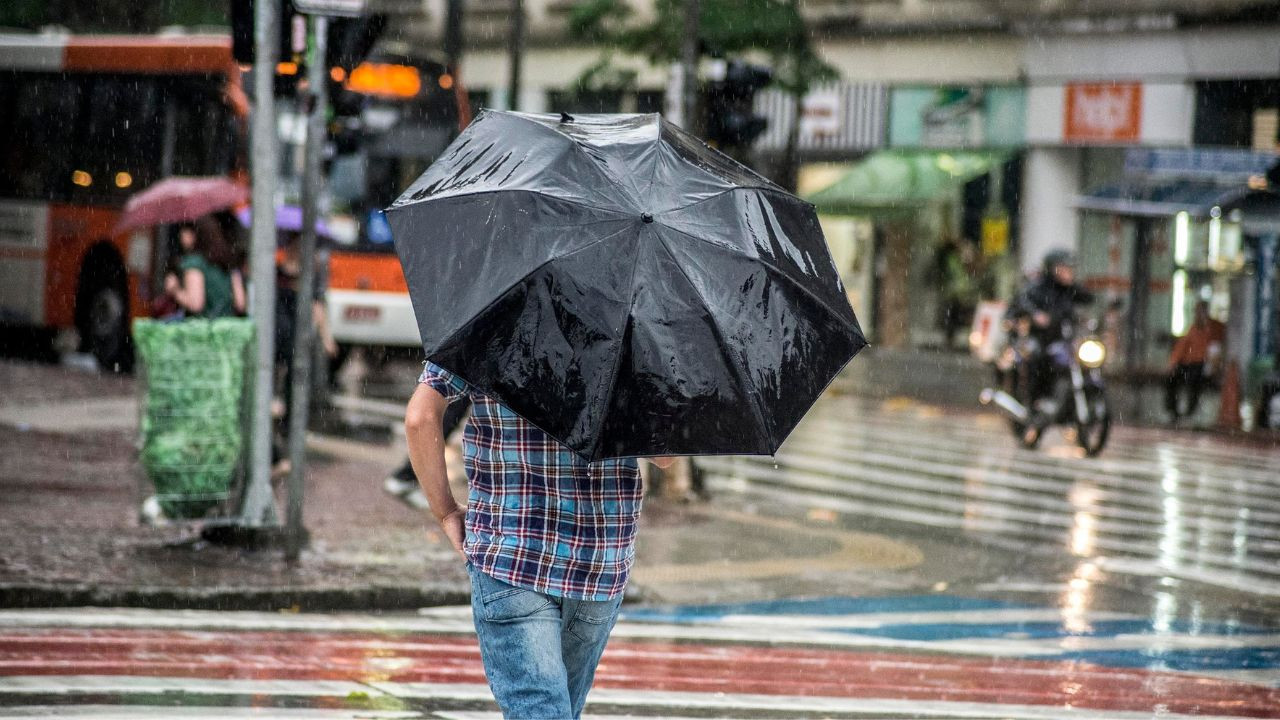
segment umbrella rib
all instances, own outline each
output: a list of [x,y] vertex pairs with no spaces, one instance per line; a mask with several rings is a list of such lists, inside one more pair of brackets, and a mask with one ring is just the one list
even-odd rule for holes
[[[846,328],[858,330],[861,334],[860,329],[846,319],[838,312],[830,307],[828,303],[807,287],[797,282],[778,266],[765,258],[757,256],[755,260],[768,269],[773,271],[777,277],[785,281],[790,285],[803,293],[832,316],[838,319]],[[708,239],[697,236],[664,223],[663,227],[695,240],[702,242],[727,251],[735,251],[736,249]]]
[[579,142],[565,134],[548,127],[541,123],[520,113],[509,113],[514,117],[524,121],[548,133],[569,143],[570,147],[587,158],[590,166],[597,169],[599,175],[616,188],[631,197],[638,208],[642,199],[634,195],[634,190],[630,190],[609,174],[600,170],[597,160],[586,151]]
[[710,196],[684,205],[661,211],[665,213],[671,213],[686,210],[716,199],[733,192],[747,190],[754,192],[766,192],[781,195],[784,199],[797,201],[814,208],[812,204],[792,194],[780,189],[762,186],[734,186],[717,192]]
[[[630,295],[625,311],[623,332],[619,341],[608,383],[608,392],[602,406],[607,414],[616,389],[616,382],[625,348],[627,336],[627,331],[631,326],[631,316],[637,293],[636,277],[639,264],[639,249],[636,248],[630,280]],[[604,437],[604,427],[602,423],[597,436],[593,442],[591,448],[590,456],[594,458]]]
[[[732,371],[742,397],[749,399],[751,409],[761,429],[765,434],[765,445],[771,447],[773,443],[774,427],[772,421],[768,419],[757,401],[757,394],[749,391],[745,382],[746,369],[731,350],[720,327],[713,316],[708,312],[708,322],[720,348],[722,356]],[[668,246],[665,239],[659,233],[658,237],[664,253],[668,256],[705,307],[711,306],[682,264]]]
[[448,195],[427,197],[421,200],[393,206],[386,209],[387,213],[410,209],[434,202],[441,202],[455,199],[470,198],[502,193],[526,193],[538,195],[549,199],[584,208],[615,214],[625,218],[630,218],[633,214],[616,208],[592,204],[551,194],[541,190],[525,188],[494,188],[492,189],[463,192]]

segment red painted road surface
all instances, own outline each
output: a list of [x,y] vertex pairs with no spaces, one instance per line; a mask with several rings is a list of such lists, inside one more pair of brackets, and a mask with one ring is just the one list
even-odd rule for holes
[[[1014,704],[1101,710],[1202,714],[1242,717],[1280,717],[1280,689],[1191,675],[1104,667],[1087,663],[990,658],[976,659],[945,655],[615,640],[610,644],[597,675],[596,688],[691,692],[967,702],[995,705]],[[0,676],[78,675],[226,679],[439,683],[484,683],[478,648],[473,638],[459,635],[102,629],[81,630],[25,629],[0,631]]]

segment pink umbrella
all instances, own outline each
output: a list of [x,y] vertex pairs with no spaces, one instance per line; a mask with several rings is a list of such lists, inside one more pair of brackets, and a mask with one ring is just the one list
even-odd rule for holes
[[224,177],[183,177],[175,176],[156,182],[145,190],[129,197],[115,231],[120,232],[141,227],[194,220],[206,214],[227,209],[248,202],[250,190]]

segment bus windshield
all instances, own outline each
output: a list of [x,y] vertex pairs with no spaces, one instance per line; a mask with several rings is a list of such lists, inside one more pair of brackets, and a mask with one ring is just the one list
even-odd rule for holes
[[[328,187],[334,212],[349,214],[358,222],[359,232],[347,249],[362,252],[394,252],[390,230],[382,211],[431,164],[459,131],[459,103],[467,100],[440,63],[410,57],[382,53],[353,70],[352,76],[358,83],[349,82],[334,100],[338,130],[334,143],[336,152],[329,169]],[[386,84],[378,84],[380,78],[390,79]]]

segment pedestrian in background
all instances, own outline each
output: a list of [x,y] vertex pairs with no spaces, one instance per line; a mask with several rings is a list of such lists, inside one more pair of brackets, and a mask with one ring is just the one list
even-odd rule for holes
[[[619,459],[588,463],[530,423],[443,368],[428,361],[405,413],[409,454],[433,513],[452,545],[465,560],[471,577],[473,617],[488,682],[505,718],[579,718],[598,663],[613,626],[634,559],[634,542],[643,493],[637,459]],[[474,406],[462,440],[469,490],[465,508],[456,503],[446,477],[442,424],[448,402],[467,396]],[[665,458],[653,461],[664,468],[674,460]]]
[[[167,274],[165,278],[165,291],[176,303],[187,317],[213,319],[243,314],[246,306],[246,296],[242,274],[236,265],[232,242],[228,234],[228,224],[213,215],[206,215],[197,219],[191,227],[179,229],[183,254],[178,269],[180,274]],[[229,215],[231,226],[236,222]]]
[[[1209,316],[1209,304],[1202,300],[1195,304],[1193,323],[1186,333],[1175,341],[1169,360],[1165,402],[1170,422],[1177,423],[1181,417],[1192,417],[1196,412],[1202,391],[1209,378],[1213,376],[1221,358],[1225,336],[1225,325]],[[1180,412],[1179,402],[1181,391],[1184,387],[1187,393],[1187,404],[1184,412]]]
[[[280,236],[281,249],[278,255],[276,269],[275,338],[276,375],[282,378],[278,388],[282,402],[273,450],[273,474],[277,476],[287,474],[290,469],[285,450],[293,402],[293,365],[298,306],[303,300],[299,298],[297,287],[301,271],[301,233],[296,231],[281,231]],[[310,302],[310,315],[320,347],[328,358],[334,358],[339,350],[328,326],[325,293],[328,282],[328,269],[327,252],[318,251],[315,256],[316,269]]]

